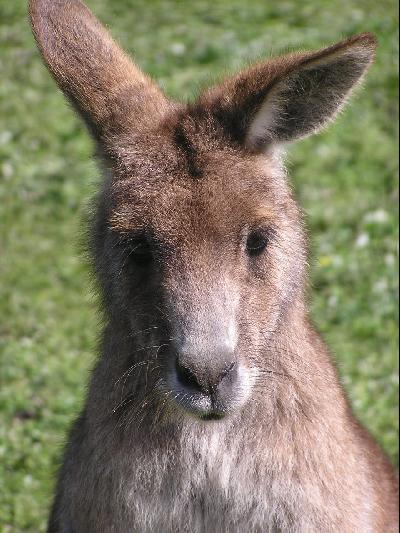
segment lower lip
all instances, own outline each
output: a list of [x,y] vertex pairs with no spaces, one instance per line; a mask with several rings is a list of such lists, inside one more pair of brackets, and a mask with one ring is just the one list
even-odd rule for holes
[[179,404],[190,414],[193,415],[196,419],[207,422],[212,421],[217,421],[222,420],[225,416],[225,412],[219,409],[214,409],[211,402],[210,398],[204,398],[199,398],[202,405],[198,403],[188,404],[183,403]]
[[221,413],[215,413],[211,412],[200,416],[200,419],[204,421],[218,421],[223,419],[225,415]]

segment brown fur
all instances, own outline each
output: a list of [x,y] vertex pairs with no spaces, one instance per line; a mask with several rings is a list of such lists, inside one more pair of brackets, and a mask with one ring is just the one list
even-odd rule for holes
[[108,172],[98,198],[91,243],[94,265],[102,291],[106,319],[100,357],[93,373],[85,408],[70,433],[48,532],[223,532],[228,531],[397,532],[397,481],[389,461],[352,414],[326,347],[310,323],[305,303],[306,244],[300,213],[289,187],[280,155],[282,144],[312,134],[333,119],[374,58],[375,40],[371,34],[358,35],[317,52],[293,54],[255,65],[202,94],[193,105],[170,103],[154,84],[137,69],[83,4],[76,0],[30,0],[30,11],[34,33],[45,61],[57,83],[83,117],[95,139]]

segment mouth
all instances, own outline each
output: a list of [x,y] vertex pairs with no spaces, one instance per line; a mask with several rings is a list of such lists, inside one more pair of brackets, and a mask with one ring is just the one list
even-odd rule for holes
[[234,386],[221,387],[207,391],[200,390],[195,387],[191,387],[187,385],[183,386],[179,380],[175,371],[168,371],[161,387],[163,395],[168,395],[171,399],[170,401],[182,412],[186,415],[206,423],[221,421],[237,412],[240,408],[247,400],[249,396],[251,387],[249,376],[246,368],[240,368],[239,371],[240,378]]
[[201,395],[197,398],[192,396],[189,401],[180,402],[180,406],[187,412],[196,418],[206,422],[211,421],[218,421],[223,419],[234,411],[234,404],[232,400],[223,402],[213,394],[211,395]]
[[225,414],[220,412],[209,412],[209,413],[202,415],[200,415],[200,419],[203,421],[217,421],[222,420],[225,416]]
[[172,386],[170,389],[173,398],[172,403],[187,415],[198,420],[206,422],[213,421],[218,421],[223,419],[232,411],[232,407],[227,402],[223,402],[213,394],[208,395],[197,391],[191,391],[190,392],[180,390]]

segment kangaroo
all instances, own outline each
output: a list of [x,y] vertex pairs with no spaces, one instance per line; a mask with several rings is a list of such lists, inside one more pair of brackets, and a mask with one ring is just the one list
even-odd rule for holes
[[30,15],[37,44],[55,81],[84,120],[94,140],[105,175],[92,222],[90,249],[101,292],[105,321],[98,361],[92,374],[86,403],[69,436],[48,528],[49,533],[216,532],[397,532],[397,476],[385,455],[353,415],[326,347],[310,321],[305,297],[307,248],[301,214],[290,188],[283,162],[283,146],[320,130],[335,117],[373,60],[377,41],[371,33],[356,35],[319,51],[295,53],[258,63],[200,94],[194,103],[174,103],[129,59],[80,0],[30,0]]

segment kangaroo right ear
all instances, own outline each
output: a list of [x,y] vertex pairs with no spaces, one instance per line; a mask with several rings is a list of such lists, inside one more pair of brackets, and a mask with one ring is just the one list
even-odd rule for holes
[[58,85],[82,116],[95,137],[99,140],[107,135],[141,128],[147,120],[163,113],[167,102],[159,89],[135,65],[112,39],[108,33],[80,0],[30,0],[29,5],[30,16],[34,35],[45,62]]
[[224,83],[210,90],[200,97],[199,104],[207,109],[223,127],[228,136],[252,151],[261,152],[276,144],[284,143],[308,136],[319,130],[332,120],[344,104],[353,87],[358,83],[373,60],[376,46],[376,39],[371,33],[358,35],[316,52],[291,54],[259,64],[229,79]]

